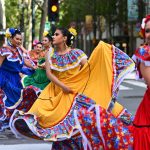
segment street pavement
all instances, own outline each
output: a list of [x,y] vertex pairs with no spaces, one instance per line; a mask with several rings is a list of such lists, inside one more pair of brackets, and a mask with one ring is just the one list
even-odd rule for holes
[[37,140],[29,139],[18,139],[13,135],[15,134],[12,134],[11,130],[7,129],[5,131],[1,132],[0,133],[0,150],[31,150],[29,149],[38,150],[50,150],[52,146],[52,144],[50,142],[46,142]]
[[135,80],[135,72],[132,73],[126,77],[122,84],[120,85],[120,89],[118,97],[118,101],[125,107],[134,115],[135,114],[138,107],[141,101],[146,90],[146,86],[147,87],[143,80]]
[[0,145],[0,150],[51,150],[51,146],[53,145],[47,144],[40,144],[36,143],[38,144],[24,144],[10,145]]
[[[142,99],[143,96],[146,89],[146,85],[145,84],[142,80],[140,81],[135,80],[135,72],[132,73],[128,75],[120,86],[120,91],[118,97],[118,102],[122,104],[124,106],[133,114],[135,114],[137,108]],[[42,150],[49,150],[51,149],[51,145],[52,144],[41,141],[34,140],[20,139],[16,139],[14,135],[12,134],[10,130],[3,131],[5,132],[0,133],[0,150],[27,150],[31,149]]]

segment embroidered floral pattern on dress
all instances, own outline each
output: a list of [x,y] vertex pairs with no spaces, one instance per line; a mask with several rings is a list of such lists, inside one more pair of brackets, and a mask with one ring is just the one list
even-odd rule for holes
[[[14,112],[14,115],[12,119],[11,127],[15,126],[19,132],[15,132],[13,129],[13,131],[16,135],[17,136],[23,136],[23,135],[34,138],[39,139],[43,139],[46,141],[56,141],[66,140],[76,134],[79,133],[79,126],[82,125],[83,131],[87,137],[90,141],[93,149],[96,148],[103,148],[103,141],[97,130],[97,126],[96,117],[97,119],[96,111],[91,111],[93,112],[89,114],[90,109],[95,107],[95,102],[91,99],[83,95],[80,94],[75,97],[74,103],[68,114],[66,116],[60,123],[56,125],[51,128],[47,128],[43,129],[43,128],[39,126],[37,117],[31,114],[23,114],[25,113],[20,114],[19,111]],[[107,111],[100,107],[101,110],[99,115],[101,116],[102,131],[104,132],[104,139],[106,143],[107,148],[113,150],[118,150],[119,148],[123,148],[128,149],[126,148],[131,146],[133,140],[127,125],[122,122],[121,118],[116,118],[111,114],[107,112]],[[76,112],[77,112],[80,125],[75,122]],[[70,142],[73,142],[71,145],[76,147],[77,143],[76,145],[74,142],[78,142],[77,141],[70,140]],[[17,121],[21,121],[22,123],[21,124],[17,125]],[[62,146],[64,147],[63,141],[62,141]],[[58,148],[56,144],[54,148]],[[86,143],[85,139],[83,138],[84,141],[82,141]],[[65,148],[68,148],[67,144]],[[61,146],[59,143],[58,147]],[[15,124],[12,123],[15,122]],[[22,135],[19,134],[21,133]],[[84,143],[82,144],[85,145]]]
[[135,68],[133,61],[131,61],[130,57],[125,53],[118,48],[114,46],[113,45],[113,50],[112,48],[113,54],[113,62],[114,72],[114,76],[112,90],[113,94],[112,99],[107,110],[110,112],[111,112],[111,111],[114,106],[114,104],[116,100],[118,94],[119,88],[120,83],[121,83],[126,75],[134,70]]
[[118,87],[124,78],[126,74],[127,74],[133,71],[134,69],[134,65],[133,61],[131,61],[130,57],[125,53],[118,48],[113,46],[114,50],[113,49],[114,53],[114,62],[115,72],[116,70],[114,77],[114,78],[116,85],[115,83],[114,88],[113,90],[115,91]]
[[132,150],[133,141],[133,137],[130,131],[130,126],[125,125],[119,118],[115,118],[112,114],[107,112],[106,110],[99,106],[96,106],[89,110],[82,108],[77,113],[76,123],[80,126],[80,131],[82,135],[84,141],[87,147],[87,149],[96,150],[100,149],[111,150]]
[[146,45],[142,45],[144,46],[139,47],[136,51],[134,55],[135,57],[136,55],[137,59],[145,61],[150,61],[150,46]]
[[142,61],[145,65],[146,66],[150,66],[150,46],[146,45],[144,45],[140,47],[135,51],[135,53],[132,58],[135,62],[136,64],[136,77],[137,79],[142,78],[142,77],[139,66]]
[[[32,114],[24,114],[23,112],[21,115],[17,109],[12,116],[12,118],[13,122],[11,122],[12,130],[16,136],[23,136],[20,134],[26,135],[26,136],[38,139],[43,139],[47,141],[52,141],[63,140],[67,139],[71,137],[75,134],[78,133],[77,128],[75,121],[74,114],[74,110],[78,110],[82,108],[86,108],[87,109],[92,105],[96,103],[91,99],[83,95],[77,95],[75,98],[74,102],[69,112],[66,116],[61,122],[54,126],[50,128],[45,128],[45,129],[39,126],[38,122],[38,118]],[[17,120],[23,121],[21,122],[22,126],[17,126]],[[17,132],[12,129],[14,129],[13,125],[14,126],[20,131],[16,133]],[[15,122],[15,124],[12,123]],[[18,133],[20,132],[21,134]]]
[[63,55],[58,55],[58,53],[56,51],[52,52],[50,59],[50,61],[51,69],[59,71],[65,71],[69,69],[74,68],[78,66],[82,59],[87,58],[86,54],[81,50],[79,49],[73,49],[67,53]]

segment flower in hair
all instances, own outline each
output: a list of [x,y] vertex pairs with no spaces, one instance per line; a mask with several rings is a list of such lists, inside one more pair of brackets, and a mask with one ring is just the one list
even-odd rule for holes
[[[6,38],[10,38],[16,31],[17,29],[11,28],[9,28],[7,29],[5,34]],[[18,31],[19,31],[20,30],[18,30]]]
[[141,29],[139,33],[140,37],[144,38],[145,36],[145,22],[146,18],[143,18],[142,20]]
[[43,35],[44,37],[48,35],[50,33],[48,31],[44,31]]
[[146,18],[143,18],[142,21],[141,28],[144,29],[145,27],[145,22]]
[[75,29],[71,27],[71,28],[68,29],[70,33],[74,36],[78,35],[77,34],[77,33],[76,29]]
[[12,35],[9,29],[9,27],[6,31],[5,36],[6,38],[10,38]]
[[17,29],[11,28],[9,28],[10,33],[13,35]]

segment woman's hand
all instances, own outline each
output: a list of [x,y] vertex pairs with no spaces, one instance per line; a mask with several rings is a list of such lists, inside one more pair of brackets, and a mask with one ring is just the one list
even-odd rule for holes
[[33,63],[30,63],[32,62],[28,59],[24,59],[24,62],[26,66],[32,69],[37,69],[39,67],[37,65],[33,65]]
[[33,67],[34,71],[35,70],[39,67],[35,65]]
[[42,69],[46,69],[45,63],[41,64],[38,64],[38,67]]
[[73,94],[74,93],[72,89],[66,86],[63,86],[62,89],[64,93],[69,94],[69,93]]
[[22,44],[20,42],[19,48],[21,48],[23,52],[23,53],[28,54],[28,51],[24,48]]

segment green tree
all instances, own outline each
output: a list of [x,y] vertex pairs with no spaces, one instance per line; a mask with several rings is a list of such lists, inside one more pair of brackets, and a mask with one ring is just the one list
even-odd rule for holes
[[20,26],[20,10],[18,1],[14,0],[5,0],[5,6],[6,14],[5,12],[6,16],[6,26],[9,27],[16,27]]
[[93,15],[95,18],[96,20],[96,17],[101,15],[105,17],[107,22],[108,28],[110,35],[110,39],[113,35],[113,30],[112,30],[116,24],[118,24],[120,25],[127,21],[127,15],[126,0],[118,1],[120,0],[91,0],[93,1],[89,0],[63,0],[60,6],[60,13],[61,17],[60,21],[60,25],[67,26],[71,21],[75,21],[78,23],[85,20],[85,16],[91,14],[89,15]]

